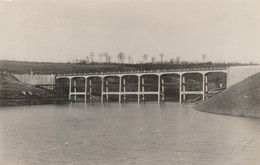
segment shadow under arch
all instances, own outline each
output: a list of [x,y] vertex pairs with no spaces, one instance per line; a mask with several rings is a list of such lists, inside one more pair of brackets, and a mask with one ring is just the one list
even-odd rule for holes
[[67,77],[63,77],[55,79],[55,83],[54,92],[59,95],[63,96],[67,96],[69,95],[70,83],[70,79]]
[[161,75],[161,88],[162,100],[164,101],[168,101],[179,102],[180,92],[180,81],[181,75],[177,73],[166,73]]

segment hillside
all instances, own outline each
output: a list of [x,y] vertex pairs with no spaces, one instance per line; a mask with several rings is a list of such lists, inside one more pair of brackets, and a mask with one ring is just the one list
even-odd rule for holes
[[87,64],[77,63],[79,64],[71,63],[62,63],[40,62],[26,62],[12,61],[0,60],[0,71],[5,71],[11,73],[21,74],[26,73],[30,73],[31,71],[36,74],[48,74],[71,73],[76,73],[93,72],[97,72],[130,71],[143,70],[174,69],[203,68],[226,67],[236,65],[243,65],[241,64],[237,64],[213,63],[209,62],[205,63],[184,63],[178,64],[162,63],[164,64],[159,63],[151,64],[153,63],[137,64],[129,64],[107,63],[93,63]]
[[195,107],[195,109],[206,112],[228,115],[242,116],[255,117],[260,117],[260,72],[234,85],[217,95],[203,102],[198,103]]

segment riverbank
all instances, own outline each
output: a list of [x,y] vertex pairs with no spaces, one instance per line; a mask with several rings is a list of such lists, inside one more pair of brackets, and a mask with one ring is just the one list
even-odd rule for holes
[[32,105],[36,105],[53,104],[64,104],[69,103],[69,100],[65,98],[45,98],[40,99],[0,99],[0,107],[15,106],[21,106]]
[[69,102],[70,101],[66,98],[68,97],[60,96],[58,95],[49,90],[47,90],[35,87],[31,85],[23,83],[16,79],[12,74],[4,72],[0,72],[0,107],[10,106],[29,105],[51,104],[64,104]]
[[222,92],[216,95],[209,99],[199,103],[195,105],[195,109],[200,111],[225,115],[241,116],[252,117],[260,117],[260,72],[234,85]]

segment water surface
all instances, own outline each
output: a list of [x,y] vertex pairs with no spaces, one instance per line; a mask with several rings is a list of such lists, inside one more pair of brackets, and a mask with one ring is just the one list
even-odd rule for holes
[[154,103],[142,104],[119,104],[115,103],[103,104],[92,104],[76,103],[78,104],[60,105],[26,106],[16,107],[0,108],[0,164],[7,165],[47,165],[51,164],[58,165],[125,165],[133,164],[142,165],[167,165],[171,164],[175,165],[229,165],[260,164],[260,119],[225,116],[200,112],[195,110],[191,106],[183,105],[181,106],[177,103],[168,103],[159,105]]

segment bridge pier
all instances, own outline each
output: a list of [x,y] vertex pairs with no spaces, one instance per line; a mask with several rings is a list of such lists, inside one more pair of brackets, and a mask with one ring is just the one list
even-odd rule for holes
[[182,82],[183,88],[182,87],[183,98],[184,102],[186,99],[186,95],[185,94],[186,88],[185,75],[183,75],[183,77],[181,78],[183,78]]
[[162,85],[161,83],[162,91],[161,90],[162,99],[160,100],[165,101],[165,88],[164,79],[162,77]]
[[107,103],[109,98],[108,93],[108,81],[106,79],[105,83],[106,87],[105,85],[106,91],[106,101]]
[[90,101],[92,101],[92,81],[90,79],[89,84],[90,89],[89,93],[90,97]]
[[208,77],[209,76],[205,75],[205,89],[206,99],[208,99]]
[[123,79],[123,102],[126,102],[126,93],[125,95],[126,89],[126,81],[124,77]]
[[142,76],[138,75],[138,103],[140,103],[140,92],[141,84],[140,86],[141,82],[141,80],[140,82],[141,77]]
[[181,105],[182,101],[182,74],[180,74],[179,81],[179,102]]
[[71,89],[72,82],[72,78],[69,78],[69,100],[71,100],[71,93],[72,87]]
[[205,73],[202,74],[203,76],[202,88],[203,86],[202,90],[203,94],[202,96],[202,100],[205,100],[205,81],[206,77],[205,79]]
[[144,86],[144,84],[145,82],[143,77],[141,82],[142,94],[142,101],[144,102],[145,101],[145,97],[144,92],[145,91]]
[[160,75],[158,75],[158,103],[162,102],[161,101],[161,82]]
[[84,101],[86,104],[87,100],[87,77],[85,77],[85,90]]
[[122,78],[123,77],[119,76],[119,103],[121,103],[121,97],[122,83]]
[[104,101],[104,96],[103,94],[104,90],[104,77],[101,77],[101,103],[105,102]]

